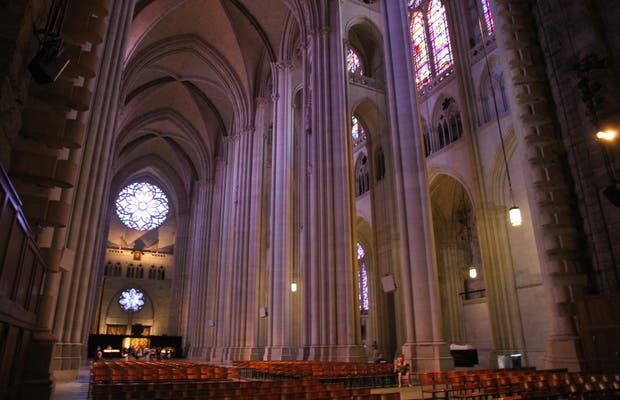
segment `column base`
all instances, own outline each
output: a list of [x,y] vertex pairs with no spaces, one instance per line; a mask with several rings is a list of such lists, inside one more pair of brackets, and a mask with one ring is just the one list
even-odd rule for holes
[[585,366],[585,361],[583,357],[580,340],[578,336],[558,336],[550,336],[546,339],[545,346],[544,369],[550,369],[565,368],[572,372],[582,371]]
[[365,348],[360,345],[352,345],[348,346],[307,346],[300,349],[299,352],[298,359],[303,360],[334,360],[350,362],[368,362],[368,357]]
[[266,347],[263,356],[263,360],[297,360],[298,349],[293,347],[277,346],[272,347]]
[[227,359],[232,360],[263,360],[265,349],[261,347],[233,347],[225,349],[225,353],[229,355]]
[[[52,360],[52,369],[58,381],[69,381],[77,378],[82,359],[82,353],[83,345],[80,343],[56,343]],[[86,359],[86,355],[84,355],[84,359]]]
[[52,399],[55,386],[55,378],[51,368],[51,362],[56,340],[49,332],[36,332],[33,336],[28,348],[27,359],[22,386],[20,392],[20,398],[29,399]]
[[405,343],[402,347],[402,352],[406,360],[411,364],[414,371],[445,371],[454,369],[454,362],[449,350],[449,346],[444,342],[418,342],[416,343]]
[[209,360],[209,357],[211,352],[211,348],[209,347],[190,347],[189,351],[186,357],[190,359],[205,360]]

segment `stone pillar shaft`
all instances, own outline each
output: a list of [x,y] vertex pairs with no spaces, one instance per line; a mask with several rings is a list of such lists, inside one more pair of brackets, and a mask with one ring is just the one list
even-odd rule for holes
[[[417,112],[418,106],[414,87],[415,83],[410,62],[405,4],[401,2],[381,2],[386,32],[385,37],[391,40],[386,41],[387,79],[387,91],[392,131],[391,141],[393,158],[397,221],[399,221],[399,247],[401,263],[397,279],[399,301],[403,306],[398,315],[403,331],[398,333],[406,358],[416,357],[415,365],[422,369],[437,369],[450,367],[452,362],[442,337],[437,276],[436,276],[428,191],[423,148]],[[407,177],[402,173],[407,170]]]

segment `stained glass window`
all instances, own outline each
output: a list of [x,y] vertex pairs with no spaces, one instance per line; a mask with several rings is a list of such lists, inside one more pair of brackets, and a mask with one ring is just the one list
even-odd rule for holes
[[363,313],[367,313],[369,308],[368,283],[368,279],[365,258],[365,252],[363,248],[359,242],[357,244],[358,275],[358,294],[360,311]]
[[444,73],[452,68],[453,62],[446,13],[441,0],[407,0],[412,57],[415,73],[417,87],[421,88],[427,85],[435,78],[441,78]]
[[411,10],[416,8],[420,6],[422,2],[422,0],[408,0],[408,8]]
[[155,229],[165,221],[169,208],[167,197],[159,187],[145,182],[137,182],[129,185],[122,189],[117,197],[115,205],[117,214],[120,219],[127,227],[141,231]]
[[119,300],[119,304],[122,309],[127,312],[136,312],[140,310],[145,303],[144,299],[144,295],[141,291],[134,288],[130,288],[122,292]]
[[360,75],[364,75],[364,71],[362,63],[359,55],[353,48],[349,47],[347,50],[347,70],[352,73]]
[[366,138],[366,134],[364,129],[363,127],[356,116],[352,116],[352,126],[351,133],[353,144],[354,148],[355,147],[361,143],[365,142]]
[[439,75],[448,69],[452,64],[452,57],[450,45],[448,28],[444,6],[442,4],[440,0],[432,0],[429,6],[428,18],[430,31],[430,40],[434,58],[435,75]]
[[492,12],[488,0],[481,0],[483,16],[485,23],[486,35],[491,36],[494,32],[494,26],[492,18]]
[[429,81],[431,74],[425,37],[425,28],[422,12],[416,12],[410,22],[410,32],[412,40],[412,51],[415,64],[416,82],[418,86],[425,84]]

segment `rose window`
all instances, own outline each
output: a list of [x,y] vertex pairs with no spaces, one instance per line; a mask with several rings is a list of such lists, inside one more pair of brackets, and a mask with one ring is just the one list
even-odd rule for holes
[[136,312],[140,310],[145,303],[144,298],[144,294],[139,290],[131,288],[122,292],[119,300],[119,304],[124,311],[131,312]]
[[141,231],[150,230],[154,229],[161,225],[165,220],[169,210],[168,199],[162,190],[157,186],[144,182],[137,182],[129,185],[121,190],[116,200],[116,212],[119,218],[127,227]]

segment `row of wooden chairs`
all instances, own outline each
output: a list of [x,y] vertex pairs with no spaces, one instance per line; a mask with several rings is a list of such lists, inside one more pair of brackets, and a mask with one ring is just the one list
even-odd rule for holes
[[91,382],[111,382],[136,381],[158,381],[181,380],[230,379],[239,379],[238,368],[225,367],[187,361],[100,361],[92,363],[90,378]]
[[237,399],[260,400],[318,399],[322,400],[333,399],[378,400],[396,400],[401,399],[399,393],[383,394],[372,394],[368,388],[362,389],[347,388],[342,384],[322,384],[315,380],[301,380],[259,381],[182,382],[168,383],[163,382],[145,383],[101,383],[94,386],[90,399],[95,400],[124,400],[169,399],[182,400],[205,399],[228,400]]
[[516,398],[541,399],[620,399],[620,375],[591,374],[575,372],[568,372],[564,370],[549,370],[537,371],[529,368],[529,370],[463,371],[422,373],[418,374],[423,394],[431,398],[482,399],[512,396]]
[[317,360],[307,361],[251,361],[235,361],[233,365],[239,368],[241,377],[256,379],[280,379],[313,377],[327,383],[344,382],[346,386],[354,387],[359,386],[391,386],[394,382],[393,364],[376,364],[357,362],[321,361]]

